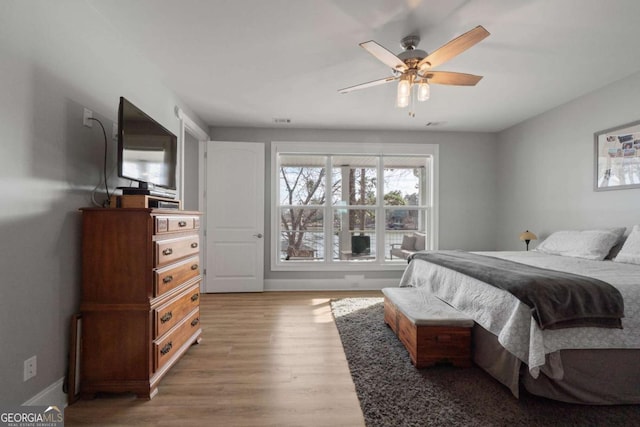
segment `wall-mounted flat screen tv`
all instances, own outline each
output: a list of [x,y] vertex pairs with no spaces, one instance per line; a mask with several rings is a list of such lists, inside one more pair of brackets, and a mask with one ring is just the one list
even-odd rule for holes
[[157,187],[176,190],[177,149],[177,137],[122,96],[119,103],[118,122],[118,176],[138,182],[138,187],[123,187],[123,194],[151,194],[150,189]]

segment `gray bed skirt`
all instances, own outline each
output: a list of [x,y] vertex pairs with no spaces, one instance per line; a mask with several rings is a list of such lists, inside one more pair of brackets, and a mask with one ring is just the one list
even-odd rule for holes
[[604,405],[619,404],[640,404],[640,349],[621,349],[563,350],[559,351],[564,373],[563,379],[553,379],[541,372],[536,380],[529,373],[527,366],[500,345],[496,336],[476,324],[473,328],[473,358],[475,363],[511,390],[515,397],[519,397],[520,385],[532,394],[552,399],[571,403]]

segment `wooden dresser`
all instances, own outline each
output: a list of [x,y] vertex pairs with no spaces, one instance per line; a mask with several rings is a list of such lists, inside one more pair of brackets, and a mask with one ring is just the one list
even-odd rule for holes
[[142,208],[123,208],[111,209],[87,208],[82,210],[83,219],[82,274],[82,294],[81,307],[82,317],[80,371],[80,393],[85,397],[92,397],[98,392],[131,392],[142,398],[150,399],[156,394],[159,381],[193,343],[200,342],[199,305],[201,273],[199,253],[200,214],[196,212]]

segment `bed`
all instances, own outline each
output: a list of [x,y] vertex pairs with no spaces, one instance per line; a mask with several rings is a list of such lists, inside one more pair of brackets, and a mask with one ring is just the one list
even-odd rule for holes
[[[562,271],[595,278],[610,284],[618,290],[624,300],[624,315],[621,328],[583,327],[556,329],[542,329],[532,316],[532,310],[512,294],[454,270],[419,259],[411,259],[399,286],[411,286],[419,289],[423,298],[434,295],[473,318],[476,324],[473,331],[473,361],[507,387],[518,398],[521,386],[532,394],[568,402],[590,404],[640,404],[640,264],[569,256],[565,253],[550,254],[551,250],[523,252],[475,252],[478,254],[548,269]],[[637,246],[640,241],[640,227],[635,226],[629,238]],[[607,248],[605,254],[618,242],[614,241]]]

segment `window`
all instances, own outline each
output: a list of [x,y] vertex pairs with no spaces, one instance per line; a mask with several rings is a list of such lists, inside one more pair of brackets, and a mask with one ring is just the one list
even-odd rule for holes
[[425,249],[434,249],[436,244],[435,178],[437,146],[431,145],[390,144],[383,149],[365,144],[306,144],[273,142],[272,147],[273,199],[272,248],[272,270],[314,270],[323,269],[350,270],[385,269],[391,267],[404,268],[407,260],[391,256],[391,248],[401,245],[404,235],[418,232],[426,234]]

